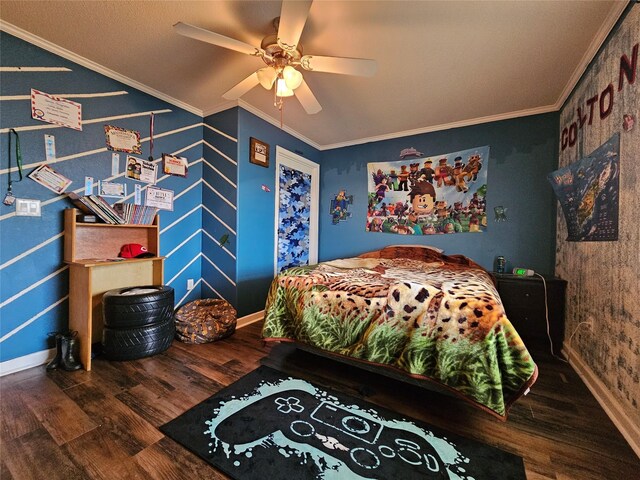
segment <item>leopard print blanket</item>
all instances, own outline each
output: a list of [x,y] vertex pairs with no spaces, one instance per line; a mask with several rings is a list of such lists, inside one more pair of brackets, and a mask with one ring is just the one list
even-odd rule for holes
[[519,336],[507,318],[490,275],[478,265],[461,256],[449,257],[433,251],[390,258],[400,253],[396,249],[367,256],[290,269],[279,274],[272,284],[266,305],[263,337],[268,340],[297,341],[337,354],[396,369],[414,377],[420,377],[436,382],[500,418],[505,419],[510,405],[532,385],[537,375],[537,368]]

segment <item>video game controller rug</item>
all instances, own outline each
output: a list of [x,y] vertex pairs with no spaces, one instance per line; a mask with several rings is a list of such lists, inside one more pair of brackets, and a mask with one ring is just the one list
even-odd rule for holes
[[452,434],[341,393],[332,392],[265,366],[262,366],[160,428],[162,432],[228,475],[237,480],[266,479],[321,479],[325,480],[374,479],[526,480],[522,458],[496,448]]

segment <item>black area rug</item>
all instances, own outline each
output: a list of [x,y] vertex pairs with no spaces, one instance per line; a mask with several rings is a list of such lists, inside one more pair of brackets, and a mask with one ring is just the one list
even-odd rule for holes
[[343,394],[317,387],[307,381],[290,377],[278,371],[262,366],[160,428],[164,433],[230,476],[237,480],[316,479],[332,480],[361,479],[403,479],[526,480],[522,458],[496,448],[431,427],[416,420],[405,418],[391,411]]

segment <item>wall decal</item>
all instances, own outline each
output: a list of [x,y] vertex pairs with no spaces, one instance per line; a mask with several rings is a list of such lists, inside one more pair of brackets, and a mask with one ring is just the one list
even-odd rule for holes
[[340,190],[331,201],[330,213],[332,216],[332,223],[335,224],[339,223],[340,221],[344,221],[351,217],[351,212],[348,211],[348,206],[353,203],[353,195],[346,195],[346,190]]
[[415,235],[466,232],[483,232],[487,225],[485,209],[486,203],[487,163],[489,156],[489,145],[457,152],[435,155],[422,161],[415,158],[424,155],[413,147],[401,150],[400,161],[368,163],[368,198],[367,231]]

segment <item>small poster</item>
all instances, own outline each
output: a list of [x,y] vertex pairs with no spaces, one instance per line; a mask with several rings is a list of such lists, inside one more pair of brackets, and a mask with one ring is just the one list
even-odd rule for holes
[[339,223],[340,221],[344,221],[351,217],[351,212],[348,211],[348,206],[353,203],[353,195],[346,195],[346,190],[340,190],[331,201],[330,212],[332,216],[332,222],[334,225]]
[[153,162],[148,161],[131,156],[127,156],[127,160],[126,177],[135,180],[147,183],[155,183],[156,178],[155,165]]
[[574,163],[549,174],[548,178],[561,205],[567,225],[568,241],[612,241],[618,239],[619,193],[619,172],[620,133],[617,133],[590,155],[581,159]]
[[98,181],[98,195],[102,197],[121,198],[126,197],[127,193],[127,189],[126,184],[122,183],[111,182],[105,181]]
[[56,172],[50,167],[46,165],[42,165],[37,168],[28,175],[30,178],[46,188],[58,194],[62,194],[72,182],[70,179]]
[[140,133],[133,130],[129,130],[114,126],[108,125],[104,126],[107,148],[112,151],[119,151],[127,153],[141,154],[142,153],[140,141]]
[[31,89],[31,102],[32,118],[41,121],[77,130],[82,131],[82,105],[72,101],[58,97],[33,89]]
[[155,207],[159,209],[173,211],[173,203],[174,191],[170,190],[163,189],[153,186],[149,186],[146,191],[145,205],[149,207]]
[[188,169],[188,160],[184,157],[178,157],[173,155],[162,153],[163,163],[163,171],[165,174],[186,177]]

